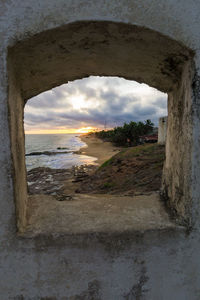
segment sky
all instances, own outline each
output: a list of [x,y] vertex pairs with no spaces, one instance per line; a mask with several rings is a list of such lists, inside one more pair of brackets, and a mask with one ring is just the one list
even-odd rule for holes
[[147,85],[117,77],[105,77],[89,76],[91,77],[73,81],[50,90],[30,99],[27,103],[25,107],[24,124],[26,133],[61,133],[84,132],[97,129],[111,128],[123,125],[124,122],[137,121],[143,121],[150,119],[157,127],[159,117],[167,116],[167,95]]

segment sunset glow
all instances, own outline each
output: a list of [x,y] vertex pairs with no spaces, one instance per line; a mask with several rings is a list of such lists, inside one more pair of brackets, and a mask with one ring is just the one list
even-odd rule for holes
[[81,128],[76,131],[78,133],[88,133],[96,130],[96,128],[92,127],[83,127],[85,128]]
[[27,130],[24,132],[27,134],[61,134],[78,133],[88,133],[96,130],[96,128],[94,127],[82,127],[84,128],[74,129],[76,128],[66,129],[52,129],[48,130],[44,129],[36,130],[29,130],[31,131]]

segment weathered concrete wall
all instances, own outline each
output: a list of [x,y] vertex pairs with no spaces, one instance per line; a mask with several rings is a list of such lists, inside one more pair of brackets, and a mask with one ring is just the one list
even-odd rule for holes
[[130,233],[115,237],[107,236],[90,236],[67,238],[67,242],[63,237],[51,239],[44,236],[34,240],[9,239],[9,245],[1,250],[1,267],[0,271],[1,279],[0,288],[3,299],[81,299],[151,299],[175,300],[180,299],[198,299],[200,294],[198,277],[200,264],[199,259],[199,244],[194,234],[189,236],[182,233],[168,231],[164,232]]
[[166,142],[167,132],[168,117],[162,117],[160,118],[159,119],[158,135],[158,144],[163,145],[165,145]]
[[193,204],[192,202],[191,191],[193,187],[191,185],[191,170],[192,166],[191,161],[191,157],[193,141],[192,127],[193,115],[192,111],[193,103],[191,87],[192,88],[193,65],[189,61],[185,66],[185,68],[182,74],[182,79],[177,90],[169,94],[168,99],[168,122],[166,148],[166,158],[163,177],[163,193],[165,200],[172,209],[175,214],[177,213],[190,227],[192,221],[191,218],[191,209]]
[[[199,89],[200,45],[199,27],[200,23],[200,3],[196,1],[159,0],[82,1],[32,0],[0,0],[0,124],[1,128],[0,159],[0,207],[1,211],[0,224],[0,290],[2,299],[59,299],[177,299],[200,299],[200,268],[199,261],[200,249],[199,228],[200,161],[199,157],[200,141],[200,114],[199,109],[200,93]],[[184,228],[162,231],[121,233],[117,236],[88,234],[83,236],[42,236],[29,239],[16,234],[16,214],[18,218],[18,227],[22,232],[25,226],[26,204],[26,188],[24,182],[25,174],[24,163],[22,159],[24,138],[21,130],[23,119],[23,106],[20,101],[54,86],[76,78],[98,73],[98,67],[108,64],[108,68],[100,69],[100,75],[118,75],[148,83],[169,93],[169,122],[166,149],[166,161],[164,170],[163,185],[165,199],[177,218],[187,225],[187,233]],[[103,26],[89,22],[87,30],[79,31],[73,30],[76,21],[101,21]],[[68,32],[67,39],[53,39],[55,32],[61,33],[69,23],[74,23]],[[22,180],[16,178],[17,171],[21,171]],[[8,49],[12,67],[8,66]],[[122,26],[113,25],[109,22],[122,23]],[[193,61],[191,52],[190,48],[196,54]],[[108,63],[113,53],[112,66]],[[51,73],[55,65],[56,67],[53,77]],[[130,24],[125,30],[123,24]],[[131,30],[130,25],[138,26]],[[85,50],[80,53],[81,45]],[[86,57],[86,64],[81,63]],[[44,32],[51,29],[55,31]],[[58,44],[62,40],[64,44]]]
[[17,78],[12,66],[11,60],[8,67],[9,73],[9,78],[8,85],[9,83],[8,96],[8,111],[8,115],[10,123],[10,136],[12,148],[11,149],[11,155],[13,163],[13,170],[12,168],[13,176],[14,190],[15,198],[16,216],[16,220],[17,226],[19,231],[24,231],[26,224],[26,219],[27,197],[27,187],[26,174],[25,161],[24,159],[25,155],[24,142],[25,144],[24,135],[23,123],[24,109],[24,101],[21,95],[19,84],[17,81]]

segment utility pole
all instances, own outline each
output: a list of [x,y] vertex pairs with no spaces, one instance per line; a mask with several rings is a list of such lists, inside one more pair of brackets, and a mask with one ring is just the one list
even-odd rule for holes
[[105,119],[104,126],[104,130],[106,130],[107,126],[107,121]]

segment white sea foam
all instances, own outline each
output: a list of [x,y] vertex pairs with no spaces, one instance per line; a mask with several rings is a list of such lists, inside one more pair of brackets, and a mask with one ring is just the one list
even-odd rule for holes
[[[61,154],[49,155],[43,155],[45,154],[38,155],[34,155],[26,156],[26,166],[28,170],[38,167],[46,167],[60,169],[58,168],[63,168],[67,169],[72,167],[76,165],[91,164],[95,164],[96,158],[84,155],[75,154],[69,151],[76,151],[83,147],[87,145],[83,142],[81,140],[77,134],[51,134],[33,135],[27,134],[29,135],[25,135],[25,139],[26,155],[35,152],[42,152],[46,151],[51,152],[58,152]],[[70,153],[61,153],[68,151]]]

